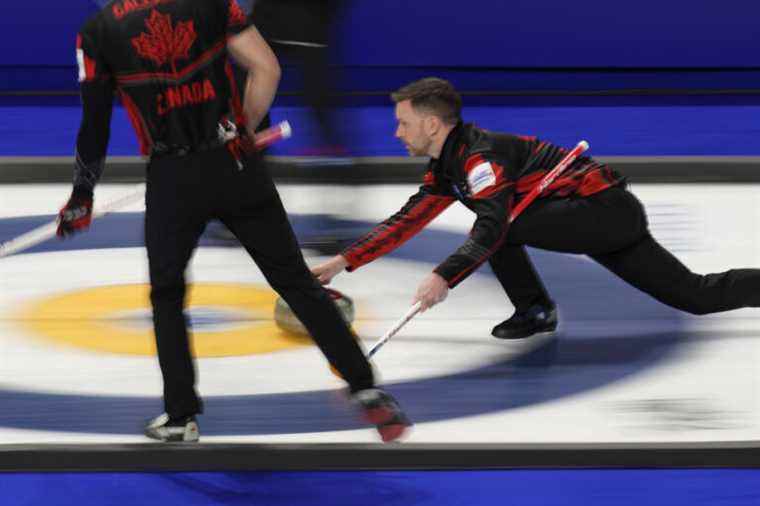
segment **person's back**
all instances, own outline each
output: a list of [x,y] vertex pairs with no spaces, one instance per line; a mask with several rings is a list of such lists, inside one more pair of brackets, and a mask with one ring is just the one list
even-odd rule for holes
[[217,140],[220,125],[227,128],[244,123],[241,96],[233,80],[226,46],[231,26],[238,25],[242,30],[246,25],[245,15],[236,3],[223,0],[153,0],[142,2],[120,0],[109,3],[83,26],[78,43],[80,66],[80,79],[111,79],[116,86],[140,140],[142,154],[148,155],[153,152],[191,150]]

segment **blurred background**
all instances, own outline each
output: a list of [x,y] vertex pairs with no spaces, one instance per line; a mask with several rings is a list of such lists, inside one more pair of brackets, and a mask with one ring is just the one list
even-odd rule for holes
[[[274,20],[266,16],[262,30],[292,36],[293,27],[329,22],[329,68],[331,87],[343,118],[338,128],[347,136],[346,151],[357,156],[400,156],[405,153],[392,136],[393,120],[387,93],[414,79],[434,74],[451,80],[465,96],[465,117],[491,129],[535,134],[565,145],[574,145],[579,137],[589,137],[596,156],[750,156],[758,154],[756,114],[760,59],[754,25],[755,4],[744,0],[727,0],[719,10],[708,0],[697,0],[685,5],[644,0],[630,6],[617,6],[601,0],[587,0],[576,5],[558,1],[541,3],[476,0],[469,2],[422,0],[416,2],[355,0],[344,3],[332,16],[326,17],[308,4],[330,5],[326,2],[287,1],[270,3],[305,5],[317,13]],[[39,156],[70,156],[78,119],[75,62],[72,49],[79,25],[98,8],[94,1],[41,1],[6,5],[0,23],[0,41],[6,49],[0,62],[5,124],[0,148],[5,156],[28,156],[30,142]],[[272,117],[289,117],[297,131],[292,141],[273,148],[273,155],[296,155],[308,151],[321,134],[301,117],[307,91],[298,65],[286,58],[284,75]],[[122,114],[115,115],[111,152],[115,156],[135,155],[136,143]],[[301,38],[320,39],[323,31],[315,30]]]
[[[342,1],[250,0],[242,4],[280,57],[284,72],[270,122],[291,121],[294,137],[270,148],[267,160],[310,264],[320,261],[398,209],[419,184],[426,160],[408,157],[396,138],[391,91],[426,75],[447,78],[463,93],[465,119],[488,129],[538,137],[568,147],[587,139],[593,156],[628,175],[634,191],[646,204],[654,236],[696,272],[714,272],[736,267],[760,267],[760,41],[756,27],[760,4],[746,0],[617,3],[600,0],[535,2],[491,0]],[[560,309],[562,325],[556,338],[511,344],[492,340],[489,329],[513,311],[487,266],[458,287],[444,304],[416,319],[376,357],[378,373],[417,423],[410,444],[574,445],[591,451],[605,445],[656,448],[756,448],[760,433],[760,322],[756,309],[696,318],[666,308],[638,293],[583,257],[530,251]],[[140,422],[159,408],[160,379],[152,350],[142,234],[142,205],[138,204],[95,223],[89,233],[67,242],[52,241],[0,262],[0,443],[138,443]],[[211,223],[188,274],[199,290],[188,311],[193,324],[202,390],[209,411],[201,420],[205,441],[232,443],[373,443],[372,433],[353,421],[335,399],[340,383],[327,373],[320,355],[303,336],[291,335],[271,325],[275,294],[222,227]],[[0,6],[0,232],[3,242],[52,219],[68,195],[80,114],[74,46],[78,27],[100,7],[90,0],[37,0]],[[671,474],[652,471],[645,494],[633,472],[605,481],[580,474],[538,474],[529,482],[468,481],[460,474],[445,478],[451,489],[388,474],[353,476],[357,492],[336,498],[331,504],[369,504],[390,489],[403,504],[502,504],[505,489],[537,504],[758,504],[757,473]],[[419,281],[465,239],[473,216],[455,207],[394,254],[336,280],[336,287],[355,299],[357,331],[368,346],[403,314]],[[124,110],[116,104],[107,166],[95,202],[119,196],[144,179],[144,165]],[[296,496],[268,489],[267,504],[327,504],[318,496],[340,487],[340,476],[298,482]],[[217,487],[241,498],[262,499],[259,476],[208,478],[198,490]],[[166,475],[147,499],[120,488],[117,495],[132,500],[178,500],[163,485],[197,479]],[[180,497],[188,504],[239,504],[198,492]],[[70,504],[84,504],[89,481],[73,480]],[[727,467],[758,466],[755,458],[727,457]],[[358,451],[355,457],[371,469],[374,456]],[[460,490],[485,489],[479,500],[459,494]],[[17,490],[34,490],[33,481],[23,481]],[[115,490],[100,481],[97,491]],[[89,454],[82,462],[103,463]]]

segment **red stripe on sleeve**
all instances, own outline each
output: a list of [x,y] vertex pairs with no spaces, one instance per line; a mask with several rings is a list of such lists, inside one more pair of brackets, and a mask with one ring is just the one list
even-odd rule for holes
[[601,170],[597,168],[588,173],[581,182],[576,192],[580,196],[585,197],[611,187],[614,183],[605,178]]
[[[350,266],[349,270],[353,270],[395,249],[417,233],[451,204],[455,200],[450,197],[427,195],[415,205],[413,209],[399,220],[390,224],[384,223],[356,242],[356,246],[350,248],[343,253]],[[384,225],[386,226],[380,233],[375,232]]]
[[546,171],[538,171],[521,177],[517,182],[516,193],[526,193],[532,190],[532,188],[536,185],[542,180],[546,173]]
[[237,0],[230,0],[229,9],[229,17],[228,26],[232,27],[242,25],[246,23],[246,18],[244,13],[238,4]]
[[93,80],[96,76],[96,62],[85,54],[84,56],[84,60],[86,75],[86,80]]
[[149,155],[152,149],[152,142],[147,128],[138,107],[127,93],[120,91],[120,96],[123,104],[126,110],[131,123],[137,135],[140,146],[140,151],[142,155]]

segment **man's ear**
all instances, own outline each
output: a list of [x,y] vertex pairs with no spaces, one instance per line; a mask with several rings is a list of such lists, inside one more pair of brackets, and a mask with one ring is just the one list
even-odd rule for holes
[[440,130],[442,124],[441,120],[436,115],[431,114],[424,117],[423,122],[425,132],[428,136],[432,136]]

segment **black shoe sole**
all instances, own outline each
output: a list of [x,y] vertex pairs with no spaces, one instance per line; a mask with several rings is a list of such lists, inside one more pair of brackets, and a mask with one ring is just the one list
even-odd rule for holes
[[557,325],[555,324],[554,326],[536,330],[533,329],[520,332],[516,332],[505,335],[498,335],[492,331],[492,336],[498,339],[505,340],[514,340],[523,339],[540,334],[552,333],[556,331]]

